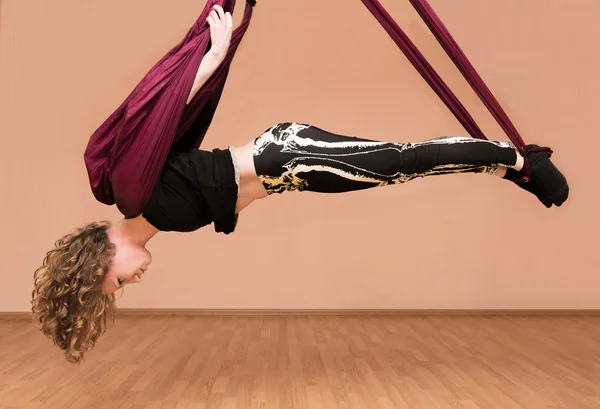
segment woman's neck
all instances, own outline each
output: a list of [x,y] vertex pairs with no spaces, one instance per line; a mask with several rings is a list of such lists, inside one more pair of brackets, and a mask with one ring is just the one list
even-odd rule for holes
[[110,228],[110,234],[126,240],[131,243],[143,246],[159,231],[141,216],[137,217],[132,219],[122,219]]

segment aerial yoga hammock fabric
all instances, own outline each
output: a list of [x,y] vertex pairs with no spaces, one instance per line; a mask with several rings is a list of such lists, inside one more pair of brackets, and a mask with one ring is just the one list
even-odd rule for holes
[[215,113],[225,85],[231,63],[238,47],[250,23],[255,2],[248,0],[241,25],[232,33],[231,44],[225,60],[188,105],[186,105],[197,72],[203,57],[210,50],[210,28],[206,20],[214,5],[220,5],[227,12],[233,13],[236,0],[209,0],[200,16],[183,40],[154,65],[129,96],[105,121],[92,135],[85,151],[84,158],[92,191],[97,200],[108,205],[116,204],[120,212],[127,218],[133,218],[141,214],[150,197],[170,151],[184,151],[198,148],[206,134]]
[[[141,214],[159,177],[169,151],[198,149],[211,123],[222,93],[233,57],[250,23],[255,0],[247,0],[242,24],[234,31],[227,58],[187,107],[186,102],[202,58],[210,47],[210,30],[205,18],[216,3],[233,14],[236,0],[209,0],[199,18],[182,42],[175,47],[154,66],[124,102],[96,131],[91,137],[84,156],[92,190],[97,200],[108,205],[115,204],[125,217],[132,218]],[[383,27],[405,55],[472,137],[479,139],[487,139],[470,114],[391,16],[377,0],[361,0]],[[516,148],[525,153],[526,145],[505,112],[426,0],[409,0],[423,19],[441,45],[514,144]],[[551,153],[549,148],[541,147],[532,149]]]

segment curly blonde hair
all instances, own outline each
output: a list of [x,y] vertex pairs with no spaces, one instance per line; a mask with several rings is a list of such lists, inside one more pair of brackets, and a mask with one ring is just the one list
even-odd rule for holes
[[114,320],[115,298],[113,294],[103,294],[102,289],[102,282],[108,271],[115,250],[106,231],[111,226],[109,222],[94,222],[67,235],[56,241],[55,248],[47,253],[41,266],[34,272],[34,288],[31,301],[34,320],[40,323],[42,332],[64,351],[67,361],[74,364],[82,361],[85,352],[93,348],[99,336],[106,330],[107,320]]

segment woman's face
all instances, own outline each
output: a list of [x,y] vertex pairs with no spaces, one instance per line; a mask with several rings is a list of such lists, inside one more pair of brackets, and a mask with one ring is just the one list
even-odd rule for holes
[[113,242],[115,249],[115,253],[109,270],[103,281],[102,288],[103,293],[112,293],[128,284],[133,284],[142,282],[144,274],[152,260],[151,254],[146,248],[141,246],[119,241]]

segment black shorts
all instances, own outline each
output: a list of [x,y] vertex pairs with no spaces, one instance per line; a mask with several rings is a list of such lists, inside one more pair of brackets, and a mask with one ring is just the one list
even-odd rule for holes
[[143,213],[146,220],[159,230],[164,231],[191,232],[213,223],[216,232],[228,234],[234,231],[237,224],[238,216],[235,211],[239,190],[235,164],[230,150],[215,149],[211,151],[196,150],[189,152],[174,152],[170,153],[164,167],[159,180]]

